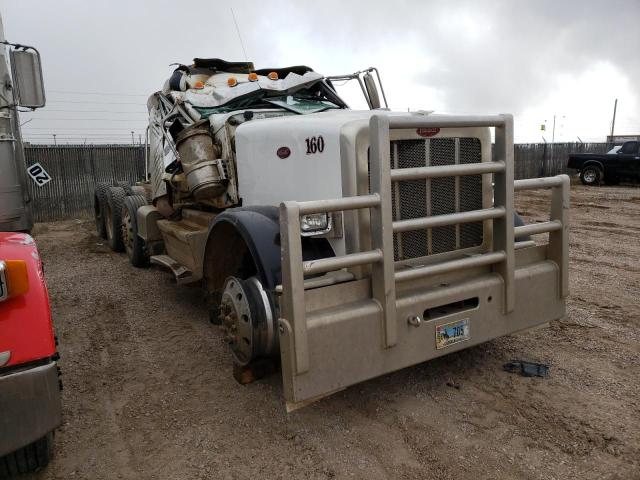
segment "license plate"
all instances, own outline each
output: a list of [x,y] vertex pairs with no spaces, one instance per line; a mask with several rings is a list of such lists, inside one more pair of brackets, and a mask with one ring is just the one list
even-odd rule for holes
[[469,318],[453,322],[436,326],[436,331],[435,336],[437,349],[441,349],[456,343],[470,339],[469,328]]

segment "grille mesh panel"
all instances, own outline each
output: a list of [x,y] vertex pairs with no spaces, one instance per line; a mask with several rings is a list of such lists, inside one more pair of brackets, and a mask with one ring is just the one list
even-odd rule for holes
[[[460,177],[460,188],[459,209],[461,212],[474,210],[482,208],[482,197],[477,193],[482,191],[482,180],[480,175]],[[460,225],[460,248],[467,248],[476,246],[482,243],[483,229],[483,222],[474,222]],[[477,163],[481,162],[480,145],[478,139],[470,138],[461,138],[459,141],[459,163]]]
[[[426,183],[422,180],[413,180],[411,181],[397,182],[392,192],[392,200],[394,207],[394,219],[399,218],[408,219],[424,217],[428,215],[426,199]],[[425,165],[426,151],[426,143],[421,140],[408,140],[400,142],[392,142],[391,161],[391,168],[405,168],[420,167]],[[394,252],[396,259],[404,258],[408,255],[414,257],[428,255],[428,240],[426,230],[394,234]]]
[[[460,177],[457,183],[455,177],[446,177],[427,180],[416,180],[396,182],[392,190],[392,212],[394,220],[408,219],[482,209],[482,175]],[[481,144],[477,138],[435,138],[437,139],[401,140],[391,142],[391,168],[405,168],[446,165],[452,165],[458,163],[479,163],[481,159]],[[421,257],[428,255],[482,245],[483,227],[482,221],[469,224],[454,225],[394,234],[394,255],[396,261]]]
[[[431,179],[431,215],[440,215],[444,214],[455,213],[456,209],[455,177],[444,177]],[[429,163],[432,166],[442,166],[455,164],[455,139],[451,138],[444,138],[442,139],[434,139],[430,141],[431,146],[430,150]],[[455,225],[432,228],[432,248],[431,253],[440,253],[456,249],[456,229]]]

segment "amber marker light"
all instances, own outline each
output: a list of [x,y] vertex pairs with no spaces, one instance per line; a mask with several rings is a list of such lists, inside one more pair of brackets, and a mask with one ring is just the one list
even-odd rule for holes
[[252,82],[258,81],[258,77],[257,73],[253,72],[252,72],[248,74],[248,80]]
[[5,260],[0,262],[0,301],[5,300],[10,297],[22,295],[28,292],[29,288],[28,274],[26,262],[23,260]]
[[230,77],[227,79],[227,83],[229,87],[235,87],[238,83],[237,79],[234,77]]
[[272,80],[278,80],[279,77],[277,72],[271,72],[268,74],[268,78]]

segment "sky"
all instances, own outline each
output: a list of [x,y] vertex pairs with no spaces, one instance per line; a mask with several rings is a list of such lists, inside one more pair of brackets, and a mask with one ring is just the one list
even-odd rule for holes
[[[513,113],[516,142],[543,142],[604,141],[611,128],[614,100],[618,99],[615,134],[640,134],[640,0],[590,0],[378,1],[238,0],[227,2],[207,0],[192,2],[137,0],[0,0],[0,6],[7,40],[36,46],[41,51],[48,106],[35,112],[22,114],[24,138],[34,142],[49,142],[68,143],[139,142],[146,126],[146,98],[171,75],[173,63],[190,63],[194,57],[215,57],[233,61],[251,60],[259,68],[305,64],[325,75],[350,73],[373,65],[379,69],[390,106],[393,110],[433,110],[445,113]],[[366,105],[357,90],[346,85],[339,91],[354,109]]]

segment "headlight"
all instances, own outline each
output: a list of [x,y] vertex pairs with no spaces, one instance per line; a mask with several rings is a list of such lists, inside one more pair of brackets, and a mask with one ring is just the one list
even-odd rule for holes
[[0,261],[0,301],[3,301],[11,297],[24,294],[28,291],[28,276],[26,262],[22,260],[9,260],[5,261]]
[[306,236],[315,235],[329,232],[331,229],[331,218],[329,214],[325,213],[318,213],[314,214],[305,214],[300,217],[300,223],[301,235]]

